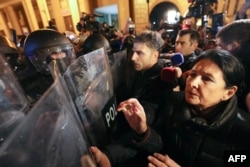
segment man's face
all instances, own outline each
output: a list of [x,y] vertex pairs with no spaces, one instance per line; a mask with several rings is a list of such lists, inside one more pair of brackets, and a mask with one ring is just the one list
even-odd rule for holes
[[55,60],[58,59],[65,58],[66,57],[66,53],[64,52],[57,52],[59,53],[54,53],[50,55],[51,58]]
[[147,44],[138,42],[133,44],[133,54],[131,58],[132,64],[133,62],[133,66],[136,71],[142,71],[150,69],[157,61],[158,59],[158,51],[155,51],[146,46],[146,45]]
[[217,49],[222,49],[226,50],[231,51],[231,48],[227,45],[224,43],[223,42],[221,39],[222,38],[217,37],[219,38],[216,38],[216,41]]
[[175,53],[181,53],[184,55],[182,56],[187,56],[193,53],[198,46],[198,43],[194,41],[190,41],[190,35],[188,34],[181,36],[178,35],[176,39],[175,48]]

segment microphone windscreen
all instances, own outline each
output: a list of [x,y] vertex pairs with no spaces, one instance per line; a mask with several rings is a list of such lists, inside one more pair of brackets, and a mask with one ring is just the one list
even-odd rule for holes
[[182,64],[183,62],[184,64],[184,58],[182,54],[180,53],[175,53],[172,57],[171,55],[171,59],[170,57],[172,64],[172,66],[178,66]]
[[250,111],[250,93],[248,93],[246,97],[246,103],[248,111],[249,113]]
[[162,69],[161,72],[161,76],[160,74],[161,79],[165,82],[171,82],[175,80],[176,78],[177,80],[177,76],[176,71],[174,67],[166,67]]

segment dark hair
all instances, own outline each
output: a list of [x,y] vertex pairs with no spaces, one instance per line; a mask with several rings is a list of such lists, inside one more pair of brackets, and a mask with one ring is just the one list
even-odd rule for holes
[[218,65],[218,67],[222,70],[224,81],[225,79],[226,87],[229,88],[235,85],[236,86],[238,87],[238,91],[241,91],[242,88],[244,88],[244,81],[245,73],[243,65],[239,62],[239,60],[228,51],[221,49],[211,49],[201,53],[200,56],[196,59],[195,64],[200,61],[204,59],[207,59],[213,62]]
[[226,45],[227,45],[233,42],[233,41],[237,41],[239,44],[243,44],[244,42],[249,40],[250,38],[250,20],[246,19],[240,19],[242,20],[237,20],[230,23],[226,25],[216,34],[216,38],[220,38],[222,42]]
[[156,50],[160,52],[161,52],[163,44],[164,44],[164,40],[161,37],[160,33],[156,31],[153,31],[148,30],[144,31],[137,35],[136,36],[134,40],[134,43],[139,42],[145,43],[148,47],[154,50]]
[[189,34],[190,36],[190,41],[192,41],[199,42],[200,38],[200,36],[198,32],[196,30],[192,29],[183,29],[181,30],[180,30],[178,34],[179,36],[183,36]]

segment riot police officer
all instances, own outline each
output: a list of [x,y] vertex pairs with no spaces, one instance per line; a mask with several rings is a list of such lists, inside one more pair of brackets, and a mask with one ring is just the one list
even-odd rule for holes
[[112,49],[111,48],[109,41],[101,34],[97,33],[93,33],[87,37],[82,43],[79,43],[79,47],[81,48],[77,53],[77,57],[81,56],[82,55],[86,54],[92,51],[99,49],[103,47],[106,49],[107,53],[110,53]]
[[0,51],[3,55],[4,57],[8,62],[15,73],[21,70],[26,66],[20,62],[19,59],[19,53],[16,44],[5,36],[0,36]]
[[69,64],[75,59],[75,53],[74,46],[70,40],[62,34],[54,30],[48,29],[42,29],[31,32],[27,37],[24,44],[24,53],[27,59],[29,65],[26,69],[22,71],[17,74],[19,80],[30,101],[31,107],[50,86],[54,81],[53,77],[56,77],[59,73],[63,73],[66,69]]
[[23,91],[17,80],[13,71],[6,60],[1,54],[3,48],[1,46],[0,48],[0,146],[8,138],[11,133],[21,122],[25,116],[28,110],[28,101],[25,96]]

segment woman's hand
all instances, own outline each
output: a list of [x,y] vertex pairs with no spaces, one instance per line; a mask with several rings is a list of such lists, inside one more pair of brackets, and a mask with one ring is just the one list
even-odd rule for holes
[[146,132],[147,130],[146,116],[143,108],[140,103],[139,103],[137,99],[133,98],[129,99],[120,103],[117,109],[118,112],[122,111],[123,112],[125,116],[127,121],[132,129],[138,133],[138,134]]
[[148,162],[148,167],[180,167],[180,165],[178,164],[167,155],[163,155],[159,153],[154,153],[153,156],[148,156],[149,164]]

